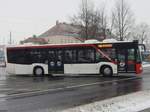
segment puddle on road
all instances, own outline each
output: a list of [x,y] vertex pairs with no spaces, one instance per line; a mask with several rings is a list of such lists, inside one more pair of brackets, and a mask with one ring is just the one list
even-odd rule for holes
[[0,94],[0,101],[2,101],[1,98],[3,98],[7,96],[6,94]]
[[6,80],[7,73],[6,72],[5,68],[0,67],[0,80]]
[[0,81],[5,80],[6,80],[6,76],[0,76]]

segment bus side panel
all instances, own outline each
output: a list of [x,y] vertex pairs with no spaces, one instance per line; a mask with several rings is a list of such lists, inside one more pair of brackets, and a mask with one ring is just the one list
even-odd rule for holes
[[34,67],[39,66],[43,68],[44,72],[44,74],[48,74],[48,66],[46,64],[37,63],[30,65],[26,65],[16,64],[15,67],[15,71],[16,69],[15,73],[18,74],[31,74],[32,76],[33,72]]
[[67,74],[95,74],[99,73],[99,69],[98,64],[64,64],[64,73]]
[[30,65],[17,64],[13,64],[7,63],[7,65],[6,69],[7,73],[12,74],[22,75],[29,74],[30,75],[31,74],[32,75],[33,74],[33,70],[35,66],[40,66],[44,69],[44,73],[47,74],[48,74],[48,66],[45,64],[37,64],[39,63]]
[[99,62],[101,63],[89,64],[85,63],[87,64],[64,64],[64,73],[67,74],[99,74],[100,72],[100,70],[101,66],[106,65],[108,65],[112,67],[113,73],[113,74],[117,74],[117,65],[109,62]]
[[32,66],[31,65],[27,65],[15,64],[15,74],[19,74],[17,75],[21,74],[19,75],[23,74],[21,75],[26,74],[32,74]]
[[15,75],[15,74],[19,75],[23,74],[21,75],[26,74],[31,74],[32,72],[31,73],[32,69],[32,66],[30,65],[25,65],[17,64],[7,63],[7,65],[6,69],[7,73],[12,74],[10,75]]
[[7,63],[6,68],[6,72],[9,74],[15,74],[15,64]]

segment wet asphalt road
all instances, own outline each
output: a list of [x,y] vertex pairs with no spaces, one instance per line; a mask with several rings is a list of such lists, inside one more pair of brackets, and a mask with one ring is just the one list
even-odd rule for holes
[[148,67],[144,71],[142,78],[133,77],[129,77],[125,76],[109,78],[110,77],[88,76],[81,76],[83,77],[76,76],[72,77],[66,76],[54,77],[50,77],[48,76],[43,78],[41,77],[19,76],[9,76],[5,73],[5,69],[0,68],[0,112],[41,112],[58,111],[64,109],[70,108],[76,106],[85,104],[109,98],[116,96],[122,95],[137,91],[143,90],[150,89],[150,72]]

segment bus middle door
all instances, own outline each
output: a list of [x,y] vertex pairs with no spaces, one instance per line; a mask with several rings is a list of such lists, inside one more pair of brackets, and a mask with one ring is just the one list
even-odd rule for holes
[[55,69],[56,73],[64,73],[64,65],[63,54],[63,50],[56,50],[55,55],[56,53],[55,58]]
[[63,51],[62,50],[58,50],[57,49],[49,51],[49,60],[48,69],[49,73],[63,73],[64,72],[64,68],[63,55]]

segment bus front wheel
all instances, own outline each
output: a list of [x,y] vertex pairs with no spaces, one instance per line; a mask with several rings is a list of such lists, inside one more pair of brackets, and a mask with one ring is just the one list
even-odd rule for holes
[[33,72],[34,76],[44,76],[44,71],[42,67],[38,66],[34,67],[34,68]]
[[109,66],[102,66],[100,70],[100,72],[104,77],[108,76],[112,76],[113,75],[112,68]]

